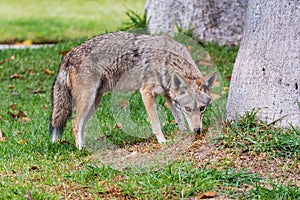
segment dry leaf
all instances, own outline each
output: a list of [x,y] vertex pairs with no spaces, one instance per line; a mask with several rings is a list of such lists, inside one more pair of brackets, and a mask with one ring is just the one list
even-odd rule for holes
[[46,68],[45,67],[42,71],[47,74],[50,75],[54,74],[55,72]]
[[168,105],[166,101],[164,104],[165,109],[166,108],[168,108]]
[[31,76],[33,76],[35,73],[33,69],[32,69],[28,71],[28,74]]
[[123,127],[121,126],[123,126],[122,123],[118,122],[119,123],[116,123],[115,127],[119,128],[120,130],[124,131]]
[[12,94],[10,95],[16,96],[20,95],[20,92],[16,92],[14,91],[10,93]]
[[300,188],[300,181],[297,181],[296,184],[296,186]]
[[24,40],[22,43],[22,45],[29,46],[33,44],[32,40]]
[[115,125],[119,128],[122,128],[122,123],[119,122]]
[[1,130],[0,131],[0,142],[6,142],[7,140],[7,138],[5,136],[4,138]]
[[19,140],[17,143],[21,145],[22,144],[28,143],[27,142],[27,140]]
[[12,118],[17,119],[27,117],[27,116],[23,111],[19,110],[17,114],[15,114],[9,111],[8,113]]
[[13,110],[15,110],[16,106],[16,104],[12,104],[11,106],[10,104],[10,108]]
[[31,93],[36,94],[43,93],[45,92],[39,89],[27,88]]
[[18,119],[19,118],[23,117],[27,117],[27,116],[23,111],[19,110],[17,114]]
[[8,88],[9,89],[11,90],[15,88],[14,87],[13,85],[9,85]]
[[216,192],[214,191],[208,191],[210,192],[206,192],[195,196],[195,200],[202,199],[214,198],[216,196]]
[[193,49],[193,46],[189,46],[186,48],[190,51],[194,50]]
[[231,76],[227,76],[225,77],[229,82],[231,80]]
[[39,170],[39,167],[37,166],[33,166],[29,169],[30,171]]
[[18,118],[18,122],[25,122],[26,123],[31,121],[31,119],[27,117],[20,117],[22,118]]
[[223,87],[224,92],[225,91],[229,91],[229,87]]
[[163,122],[162,125],[163,126],[168,125],[166,124],[170,124],[169,123],[167,120]]
[[22,76],[20,74],[16,73],[15,73],[9,77],[11,78],[9,79],[22,79]]
[[42,110],[45,110],[43,111],[47,110],[47,107],[44,103],[42,106]]

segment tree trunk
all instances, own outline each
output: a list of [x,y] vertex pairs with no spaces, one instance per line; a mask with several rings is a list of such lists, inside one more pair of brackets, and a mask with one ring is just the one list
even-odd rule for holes
[[176,31],[177,27],[185,31],[193,30],[193,36],[203,41],[217,41],[221,44],[228,44],[230,45],[239,43],[243,32],[244,20],[245,12],[248,0],[175,0],[147,0],[146,5],[147,20],[149,21],[149,27],[150,33],[156,33],[172,31]]
[[299,107],[300,97],[300,5],[298,0],[253,0],[248,2],[248,10],[243,37],[234,68],[231,81],[227,107],[227,118],[234,121],[237,117],[236,114],[243,115],[246,111],[250,111],[254,108],[261,108],[257,116],[261,119],[270,122],[282,118],[276,125],[285,127],[291,124],[298,127],[300,126],[300,111]]

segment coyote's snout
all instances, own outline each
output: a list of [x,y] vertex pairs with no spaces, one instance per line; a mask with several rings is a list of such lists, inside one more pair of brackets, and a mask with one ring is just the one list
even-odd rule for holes
[[181,131],[185,129],[183,114],[187,120],[190,130],[196,133],[200,132],[202,128],[202,121],[203,113],[211,101],[210,90],[213,86],[217,76],[216,73],[203,77],[188,51],[183,45],[166,36],[158,36],[140,35],[123,32],[115,32],[117,33],[104,34],[91,39],[79,46],[74,48],[65,55],[61,62],[59,70],[54,82],[52,92],[52,110],[50,124],[50,132],[52,135],[52,142],[56,141],[62,132],[67,120],[71,116],[73,106],[76,111],[76,117],[72,121],[72,130],[76,145],[80,150],[84,144],[84,129],[87,122],[97,107],[104,93],[110,91],[140,91],[149,118],[151,123],[153,133],[156,135],[157,140],[161,143],[166,141],[162,133],[160,124],[157,113],[155,99],[157,95],[163,95]]

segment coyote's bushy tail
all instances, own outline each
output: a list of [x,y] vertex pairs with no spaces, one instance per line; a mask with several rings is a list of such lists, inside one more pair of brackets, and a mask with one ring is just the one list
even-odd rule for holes
[[67,120],[70,116],[72,112],[72,99],[71,94],[68,88],[67,87],[67,74],[68,74],[65,68],[64,69],[60,69],[60,70],[55,79],[52,89],[52,110],[50,118],[50,123],[49,127],[50,131],[50,135],[52,136],[52,142],[54,142],[58,139],[62,132],[66,124]]

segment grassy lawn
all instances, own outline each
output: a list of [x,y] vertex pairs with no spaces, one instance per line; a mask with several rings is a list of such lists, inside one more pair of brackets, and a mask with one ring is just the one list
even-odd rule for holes
[[[215,101],[205,114],[205,135],[197,136],[189,145],[182,157],[178,157],[174,162],[166,163],[160,167],[138,168],[119,170],[96,159],[90,150],[79,151],[75,148],[71,133],[71,126],[69,121],[64,133],[62,141],[51,145],[48,130],[51,105],[51,87],[63,52],[81,43],[82,39],[102,32],[115,30],[128,20],[125,14],[126,8],[123,3],[133,10],[142,11],[143,2],[129,1],[118,1],[114,4],[103,0],[104,12],[98,12],[97,1],[65,1],[61,3],[57,1],[1,1],[1,13],[0,22],[9,30],[1,34],[0,41],[32,39],[34,41],[63,41],[51,47],[18,50],[14,49],[0,50],[0,130],[2,137],[0,141],[0,199],[199,199],[207,197],[238,199],[300,199],[300,193],[300,131],[293,128],[287,130],[279,129],[256,119],[255,111],[245,116],[238,122],[231,124],[219,121],[222,127],[218,132],[209,133],[208,128],[217,126],[215,122],[209,121],[217,111],[224,115],[227,89],[238,47],[230,48],[213,44],[204,44],[204,47],[212,58],[224,80],[223,85],[225,93],[221,99]],[[137,154],[142,150],[145,155],[150,148],[160,148],[153,137],[145,139],[124,134],[125,124],[118,123],[111,109],[113,95],[109,94],[104,96],[100,106],[92,120],[95,127],[90,127],[94,131],[100,129],[104,136],[109,139],[115,146],[128,149]],[[146,118],[140,95],[135,95],[130,98],[136,122],[144,127],[149,127],[149,122]],[[178,130],[172,120],[169,110],[164,107],[164,100],[158,99],[165,116],[163,130],[168,138],[172,138]],[[83,10],[77,16],[78,8],[89,7]],[[23,9],[32,12],[18,12]],[[98,22],[98,18],[106,19]]]
[[122,23],[126,21],[127,19],[125,12],[130,9],[142,15],[145,2],[144,0],[125,0],[113,1],[109,0],[89,1],[76,0],[68,1],[58,1],[20,0],[0,0],[0,36],[0,43],[7,42],[11,42],[27,40],[32,40],[36,43],[54,42],[58,41],[91,37],[107,31],[114,31],[123,26]]

